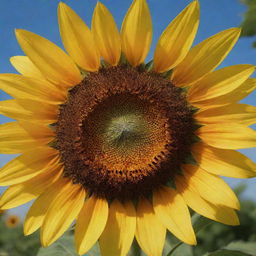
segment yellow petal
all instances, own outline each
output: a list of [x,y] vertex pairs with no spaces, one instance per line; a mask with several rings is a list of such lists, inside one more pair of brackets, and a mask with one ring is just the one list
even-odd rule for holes
[[240,207],[239,201],[234,193],[231,189],[222,179],[215,175],[211,174],[196,166],[190,165],[183,165],[184,176],[189,186],[203,198],[209,202],[213,204],[220,205],[228,207],[235,209],[239,209]]
[[10,95],[15,98],[35,99],[36,100],[42,101],[62,103],[65,99],[65,95],[66,93],[56,88],[56,86],[45,80],[40,79],[36,79],[15,74],[0,74],[0,88]]
[[91,196],[85,203],[78,217],[75,230],[75,240],[76,244],[77,252],[81,255],[85,254],[97,241],[102,233],[106,225],[108,217],[108,203],[106,200],[98,198]]
[[240,28],[232,28],[221,32],[207,39],[194,47],[188,54],[185,58],[174,70],[172,74],[172,80],[175,85],[180,86],[186,86],[198,80],[208,73],[215,69],[224,59],[230,51],[238,39],[240,34]]
[[231,92],[237,88],[248,79],[248,78],[255,70],[254,66],[250,65],[235,65],[218,70],[210,73],[200,80],[194,84],[192,86],[189,91],[188,95],[188,99],[193,105],[193,102],[198,102],[218,97]]
[[78,84],[82,78],[79,70],[72,61],[70,57],[61,49],[57,46],[48,40],[40,36],[28,31],[19,29],[16,32],[16,36],[21,48],[43,75],[49,81],[59,85],[72,86]]
[[136,239],[142,249],[147,255],[154,256],[162,256],[163,249],[165,241],[166,233],[166,229],[159,220],[155,214],[152,206],[150,202],[146,199],[140,199],[137,208],[137,218],[136,235]]
[[0,169],[0,186],[5,186],[12,185],[26,181],[36,176],[41,173],[42,173],[50,167],[55,166],[59,159],[58,156],[58,151],[48,147],[38,147],[19,156],[12,160]]
[[245,148],[256,147],[256,131],[250,128],[240,124],[234,123],[222,123],[220,124],[212,124],[204,126],[200,128],[196,131],[197,136],[198,136],[207,144],[214,147],[226,149],[240,149]]
[[177,176],[175,179],[176,188],[182,196],[185,201],[189,207],[199,214],[208,218],[227,225],[239,225],[239,221],[238,217],[236,213],[233,209],[216,204],[213,204],[203,199],[197,192],[193,191],[182,176]]
[[0,101],[0,114],[4,115],[11,118],[18,120],[33,121],[40,121],[40,122],[49,124],[53,123],[57,121],[58,112],[58,108],[55,104],[50,104],[34,100],[22,99],[12,99],[10,100]]
[[196,239],[194,231],[192,226],[190,214],[188,208],[183,199],[175,190],[167,187],[164,187],[154,192],[153,197],[153,202],[154,210],[157,216],[164,226],[172,233],[182,241],[188,244],[192,245],[196,245]]
[[249,78],[242,84],[237,88],[230,92],[221,96],[211,99],[203,101],[197,102],[193,102],[193,105],[200,108],[207,108],[210,106],[218,106],[225,105],[238,102],[239,101],[246,97],[252,92],[256,89],[256,79],[254,78]]
[[78,215],[80,211],[83,206],[85,198],[85,191],[83,187],[79,184],[74,184],[70,181],[69,187],[68,185],[64,192],[58,194],[54,200],[50,203],[49,207],[45,216],[41,230],[41,242],[43,246],[48,246],[58,239],[69,227]]
[[137,66],[142,63],[143,63],[149,51],[152,39],[152,24],[150,12],[147,4],[146,0],[134,0],[125,17],[122,26],[121,35],[122,45],[122,49],[127,59],[132,66]]
[[250,125],[255,123],[256,121],[256,107],[254,106],[243,104],[238,104],[234,103],[234,104],[203,109],[202,109],[195,114],[194,117],[200,124],[217,124],[221,125],[221,123],[238,123],[246,125]]
[[58,166],[51,167],[41,174],[40,174],[33,178],[25,182],[15,185],[9,187],[2,195],[0,199],[0,205],[1,209],[10,209],[19,206],[28,202],[37,197],[45,191],[52,183],[56,181],[56,180],[60,175],[62,171],[62,167],[60,165],[56,165]]
[[202,143],[198,143],[193,145],[192,149],[192,153],[194,157],[202,169],[214,174],[224,176],[238,178],[250,178],[256,176],[256,164],[244,155],[239,152],[232,150],[226,150],[214,148]]
[[198,1],[194,1],[189,5],[170,23],[161,36],[157,44],[154,56],[154,70],[157,72],[164,72],[173,68],[183,60],[187,54],[193,42],[198,28],[199,22],[199,5]]
[[48,138],[54,138],[52,137],[56,135],[55,134],[52,129],[45,125],[35,123],[23,121],[20,121],[16,122],[12,122],[18,125],[16,126],[19,126],[29,135],[35,139]]
[[69,54],[78,65],[82,68],[88,71],[97,71],[99,67],[100,63],[100,57],[97,48],[96,48],[93,36],[90,30],[80,17],[68,6],[61,2],[58,9],[58,16],[60,32],[62,39],[65,48]]
[[113,66],[117,65],[119,61],[121,53],[121,41],[118,29],[115,22],[113,17],[109,10],[101,3],[98,1],[93,15],[92,24],[92,32],[94,36],[95,41],[97,45],[101,55],[105,60],[105,61]]
[[30,149],[41,145],[45,145],[52,141],[54,134],[48,127],[31,123],[25,122],[20,123],[18,122],[10,122],[12,123],[7,123],[0,125],[0,153],[9,154],[15,154],[24,152]]
[[122,204],[118,201],[114,200],[110,206],[108,220],[105,228],[99,240],[101,252],[102,256],[126,256],[129,250],[131,245],[134,238],[136,225],[136,215],[133,203],[129,202]]
[[52,201],[61,193],[63,193],[70,183],[70,179],[64,179],[61,175],[45,192],[38,197],[30,208],[26,216],[24,223],[24,233],[25,235],[29,235],[36,231],[39,227],[40,228],[43,222],[46,213]]
[[31,77],[44,80],[45,79],[41,72],[40,71],[27,56],[14,56],[10,58],[10,61],[13,67],[21,74],[28,77]]

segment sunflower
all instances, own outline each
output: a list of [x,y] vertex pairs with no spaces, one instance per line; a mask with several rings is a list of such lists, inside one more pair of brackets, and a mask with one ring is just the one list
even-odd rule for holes
[[214,35],[190,49],[196,34],[199,23],[199,1],[193,1],[172,21],[161,35],[156,47],[153,60],[145,65],[144,61],[151,45],[152,27],[150,13],[146,0],[134,0],[124,19],[120,34],[110,11],[98,1],[93,15],[91,31],[72,9],[63,3],[59,4],[58,13],[60,34],[67,53],[43,37],[24,30],[16,30],[17,39],[26,56],[16,56],[9,59],[20,74],[0,74],[0,88],[15,98],[0,102],[0,113],[18,121],[0,125],[1,153],[21,154],[3,167],[0,172],[0,186],[9,186],[0,199],[1,209],[8,209],[36,199],[26,215],[23,232],[28,235],[40,228],[42,246],[48,246],[58,239],[75,220],[75,244],[79,254],[84,254],[99,240],[102,256],[125,256],[135,238],[146,255],[161,256],[167,230],[187,244],[196,245],[196,239],[192,225],[189,208],[203,216],[228,225],[238,225],[239,221],[235,211],[239,209],[239,201],[231,189],[219,176],[246,178],[255,177],[255,163],[235,149],[256,147],[256,132],[248,127],[256,121],[256,107],[237,103],[256,88],[256,80],[249,78],[254,71],[254,65],[236,65],[213,71],[224,59],[239,38],[240,28],[231,28]]
[[5,221],[5,223],[6,227],[10,228],[14,228],[18,226],[20,222],[20,218],[16,215],[11,215],[7,217]]

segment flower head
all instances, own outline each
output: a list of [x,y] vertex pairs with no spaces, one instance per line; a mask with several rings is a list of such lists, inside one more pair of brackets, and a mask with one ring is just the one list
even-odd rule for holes
[[27,236],[41,227],[41,241],[44,246],[48,246],[59,238],[76,219],[75,236],[77,252],[85,254],[99,238],[102,256],[113,256],[126,255],[135,237],[141,247],[147,255],[161,256],[167,229],[187,244],[197,244],[191,221],[189,208],[208,218],[233,226],[239,223],[235,210],[239,209],[239,202],[232,190],[218,175],[245,179],[255,176],[255,163],[235,150],[256,146],[255,131],[248,127],[255,122],[256,107],[237,103],[256,87],[256,80],[248,78],[254,71],[253,65],[236,65],[214,71],[236,43],[240,33],[239,28],[232,28],[216,34],[190,49],[196,34],[199,22],[199,1],[193,1],[170,23],[158,41],[152,62],[144,63],[151,44],[152,34],[152,24],[149,9],[146,0],[134,0],[124,19],[120,34],[111,14],[103,4],[98,2],[94,11],[91,30],[72,9],[62,2],[59,6],[58,13],[61,38],[68,54],[43,37],[24,30],[16,30],[17,39],[26,56],[11,57],[11,63],[22,75],[0,74],[0,87],[15,99],[0,102],[0,113],[17,120],[0,126],[2,139],[0,143],[2,153],[22,153],[0,170],[0,185],[9,187],[0,199],[1,209],[10,209],[36,198],[25,219],[24,230]]
[[5,223],[6,227],[11,228],[13,228],[19,225],[20,221],[20,218],[18,216],[14,215],[10,215],[6,217]]

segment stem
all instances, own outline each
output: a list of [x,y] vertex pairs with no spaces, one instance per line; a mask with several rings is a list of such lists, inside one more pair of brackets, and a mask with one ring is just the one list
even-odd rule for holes
[[175,245],[171,251],[167,254],[167,256],[171,256],[176,249],[181,245],[183,244],[183,242],[179,242],[179,243]]

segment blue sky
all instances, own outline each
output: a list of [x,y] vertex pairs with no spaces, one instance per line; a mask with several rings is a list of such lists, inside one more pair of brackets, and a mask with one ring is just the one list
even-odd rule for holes
[[[62,47],[60,37],[58,32],[57,13],[57,6],[60,1],[56,0],[1,0],[0,17],[0,73],[17,73],[10,64],[9,59],[11,56],[23,54],[16,41],[14,33],[14,28],[23,28],[34,32],[46,37],[58,45]],[[199,29],[195,44],[216,33],[227,28],[239,26],[242,20],[242,16],[247,8],[237,0],[213,1],[215,0],[200,0],[201,10],[201,20]],[[185,0],[148,0],[152,16],[154,33],[152,46],[148,58],[149,61],[153,55],[153,50],[161,33],[173,18],[191,1]],[[237,64],[243,64],[248,63],[256,65],[256,50],[250,46],[255,38],[241,38],[231,53],[225,60],[220,67]],[[64,2],[71,6],[86,22],[89,26],[94,6],[97,0],[64,0]],[[120,28],[122,20],[132,0],[101,0],[112,12]],[[246,197],[255,198],[256,188],[256,179],[246,180],[248,188],[245,194]],[[255,105],[256,99],[256,91],[243,101],[245,103]],[[241,151],[256,161],[255,148]],[[14,156],[0,155],[0,166],[2,166]],[[242,181],[229,178],[227,181],[233,186]],[[0,100],[9,99],[8,95],[0,91]],[[0,124],[10,120],[0,115]],[[24,213],[24,207],[12,210],[22,214]]]

